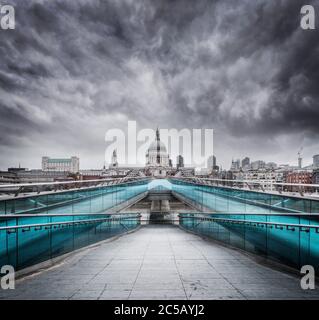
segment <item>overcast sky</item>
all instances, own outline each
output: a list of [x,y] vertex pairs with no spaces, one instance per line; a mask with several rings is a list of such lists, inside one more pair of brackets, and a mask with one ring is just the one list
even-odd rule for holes
[[[217,162],[228,169],[232,158],[248,156],[254,160],[262,159],[279,163],[297,164],[297,152],[303,147],[304,164],[311,164],[312,155],[319,152],[319,30],[305,31],[300,28],[300,9],[304,2],[299,0],[175,0],[68,0],[39,0],[17,1],[7,0],[16,7],[16,30],[0,30],[0,169],[20,165],[30,168],[40,168],[42,156],[61,157],[80,156],[81,168],[99,168],[103,166],[106,143],[104,139],[106,131],[113,128],[127,128],[127,120],[135,120],[140,128],[213,128],[215,132],[214,146]],[[307,5],[316,2],[307,0]]]

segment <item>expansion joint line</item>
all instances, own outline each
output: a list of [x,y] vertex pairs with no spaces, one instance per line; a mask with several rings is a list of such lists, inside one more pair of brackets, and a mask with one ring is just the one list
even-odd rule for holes
[[[216,269],[210,262],[200,249],[201,248],[197,248],[199,252],[200,252],[203,257],[212,268],[217,271],[220,276],[233,288],[242,296],[245,298],[247,298],[230,282],[229,282],[227,278],[217,270]],[[194,246],[193,243],[192,245]]]
[[174,259],[174,263],[180,279],[183,289],[186,299],[189,300],[187,294],[184,284],[182,277],[180,273],[177,265],[175,253],[174,253],[172,245],[170,240],[168,236],[168,242],[172,252],[173,252]]
[[130,299],[131,295],[136,283],[139,276],[141,272],[143,266],[146,253],[150,245],[150,244],[152,237],[151,238],[148,243],[146,247],[143,255],[142,262],[140,266],[139,270],[136,277],[130,292],[129,295],[128,299]]

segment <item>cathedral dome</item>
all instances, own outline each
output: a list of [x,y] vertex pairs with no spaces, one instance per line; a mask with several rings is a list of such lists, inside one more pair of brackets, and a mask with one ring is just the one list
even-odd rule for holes
[[166,147],[163,142],[159,141],[161,140],[156,140],[154,141],[153,141],[148,149],[148,152],[155,152],[155,154],[158,150],[160,153],[164,153],[166,154],[167,152]]
[[160,136],[158,128],[156,132],[156,137],[155,141],[152,142],[149,147],[146,154],[146,165],[149,166],[160,166],[167,167],[169,164],[169,158],[166,147],[164,143],[160,141]]

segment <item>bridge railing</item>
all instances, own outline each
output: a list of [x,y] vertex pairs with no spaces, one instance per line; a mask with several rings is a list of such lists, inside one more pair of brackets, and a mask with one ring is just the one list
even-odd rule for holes
[[[40,212],[57,213],[63,206],[62,212],[75,213],[89,212],[90,213],[102,212],[115,206],[127,203],[136,196],[141,195],[147,191],[147,185],[148,181],[144,179],[138,179],[138,180],[122,182],[117,181],[107,182],[102,182],[96,185],[86,186],[88,185],[80,185],[82,188],[73,188],[37,193],[32,192],[14,197],[13,196],[5,197],[0,197],[0,214],[42,213]],[[52,186],[52,183],[48,184],[40,184],[46,186]],[[73,187],[73,183],[69,186]]]
[[243,214],[215,213],[211,215],[204,215],[201,213],[185,213],[179,214],[180,226],[185,229],[221,242],[226,244],[258,255],[268,259],[283,263],[289,266],[300,270],[301,266],[306,265],[311,265],[319,272],[319,214],[314,214],[306,216],[293,213],[289,215],[263,214]]
[[17,197],[23,193],[33,193],[40,194],[54,192],[69,191],[73,190],[94,188],[101,187],[133,183],[149,181],[149,178],[141,177],[125,177],[123,178],[109,178],[103,179],[85,180],[63,181],[48,182],[34,183],[27,183],[5,184],[0,184],[0,194],[5,195]]
[[[290,193],[282,193],[268,192],[260,190],[254,190],[243,187],[243,181],[237,182],[237,185],[228,185],[218,184],[209,180],[179,179],[171,179],[173,193],[178,197],[183,198],[199,211],[232,212],[247,213],[255,211],[258,209],[262,212],[274,212],[278,211],[283,212],[301,212],[314,213],[319,212],[319,197],[314,195],[310,196],[305,195],[301,196]],[[242,186],[241,188],[238,183]]]
[[227,187],[237,189],[242,189],[252,191],[256,191],[266,193],[274,193],[278,194],[305,197],[319,197],[319,184],[290,183],[277,182],[273,180],[239,180],[221,179],[209,178],[187,177],[182,178],[170,178],[173,180],[199,184],[204,185],[212,186]]
[[141,215],[139,213],[119,214],[72,214],[28,215],[4,215],[0,216],[0,265],[13,265],[16,271],[57,257],[88,245],[137,228],[140,224]]

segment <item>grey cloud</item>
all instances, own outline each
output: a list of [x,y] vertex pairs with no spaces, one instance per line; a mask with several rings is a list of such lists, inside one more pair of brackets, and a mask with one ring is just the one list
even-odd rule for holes
[[[287,148],[295,148],[296,138],[314,148],[319,146],[316,142],[319,132],[318,120],[319,52],[318,31],[305,32],[299,29],[300,8],[303,3],[299,0],[268,1],[200,0],[193,2],[185,0],[134,1],[96,0],[63,1],[59,0],[32,0],[23,2],[15,0],[17,29],[9,32],[1,32],[0,47],[1,58],[0,65],[1,124],[0,167],[5,168],[18,160],[5,156],[4,149],[11,148],[16,158],[24,158],[29,167],[43,154],[77,153],[92,160],[85,160],[88,166],[95,167],[103,161],[104,139],[105,130],[115,127],[125,127],[128,119],[137,120],[140,127],[213,127],[220,138],[215,142],[218,156],[226,166],[232,155],[230,150],[240,153],[236,148],[239,141],[246,141],[242,154],[263,156],[257,146],[262,144],[266,158],[270,150],[278,150],[278,157],[290,162],[280,144],[284,140]],[[28,145],[34,145],[36,152],[25,153],[20,136],[28,140]]]

